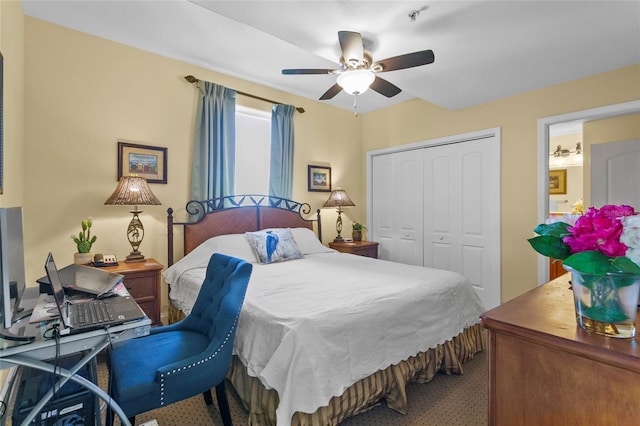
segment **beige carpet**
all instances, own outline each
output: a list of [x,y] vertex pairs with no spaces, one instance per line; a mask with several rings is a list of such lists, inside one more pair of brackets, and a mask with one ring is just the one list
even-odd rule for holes
[[[465,374],[448,376],[440,373],[428,384],[411,383],[407,389],[409,411],[405,416],[387,408],[384,402],[367,412],[353,417],[340,424],[344,426],[387,426],[391,425],[406,426],[464,426],[487,425],[488,390],[487,385],[487,356],[484,352],[476,354],[474,359],[463,365]],[[200,395],[167,407],[142,414],[136,417],[136,425],[155,419],[160,426],[207,425],[223,425],[215,405],[209,408],[205,405],[201,395]],[[230,408],[234,425],[247,425],[247,414],[231,386],[227,386]],[[101,368],[100,377],[102,387],[106,382],[106,370]]]

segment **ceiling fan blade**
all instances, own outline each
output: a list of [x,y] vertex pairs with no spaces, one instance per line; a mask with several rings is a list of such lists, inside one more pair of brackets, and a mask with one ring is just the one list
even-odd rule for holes
[[331,74],[335,72],[335,70],[331,69],[283,69],[281,74],[289,75],[294,74],[292,75],[299,74]]
[[389,98],[393,97],[401,92],[401,89],[389,82],[381,78],[376,76],[374,81],[370,86],[371,89]]
[[346,63],[350,63],[354,65],[362,64],[364,53],[362,38],[360,33],[348,31],[339,31],[338,36],[343,58]]
[[425,51],[420,51],[389,58],[379,61],[371,67],[374,68],[379,66],[383,68],[379,72],[385,72],[409,68],[433,63],[435,59],[434,54],[432,50],[423,50]]
[[326,100],[331,99],[337,95],[342,90],[341,86],[340,86],[336,83],[327,90],[319,99],[320,100]]

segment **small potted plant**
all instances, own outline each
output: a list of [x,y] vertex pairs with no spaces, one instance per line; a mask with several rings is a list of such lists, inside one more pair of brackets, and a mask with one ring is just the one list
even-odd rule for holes
[[90,218],[81,222],[81,227],[82,229],[77,236],[73,234],[71,237],[77,246],[78,252],[74,254],[74,263],[79,264],[90,264],[93,260],[93,255],[91,252],[92,245],[97,239],[96,235],[91,236],[92,219]]
[[361,241],[362,239],[362,230],[366,230],[366,226],[356,221],[352,221],[352,237],[353,241]]

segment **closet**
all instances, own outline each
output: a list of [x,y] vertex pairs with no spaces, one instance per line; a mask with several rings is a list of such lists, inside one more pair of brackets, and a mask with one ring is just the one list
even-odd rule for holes
[[397,262],[450,270],[466,276],[473,284],[488,310],[500,303],[500,129],[490,130],[455,136],[368,152],[368,209],[369,239],[379,242],[379,258]]

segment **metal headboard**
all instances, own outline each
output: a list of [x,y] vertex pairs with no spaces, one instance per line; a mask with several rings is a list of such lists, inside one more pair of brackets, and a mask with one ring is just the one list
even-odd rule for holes
[[322,240],[320,209],[316,210],[316,219],[307,219],[302,215],[307,215],[312,211],[309,204],[269,195],[246,194],[226,196],[203,201],[193,200],[187,202],[185,209],[191,220],[187,222],[174,222],[172,207],[167,209],[168,264],[172,266],[174,259],[174,226],[182,226],[184,230],[184,254],[188,253],[200,243],[213,236],[279,227],[306,227],[313,230],[313,223],[316,222],[318,239]]

